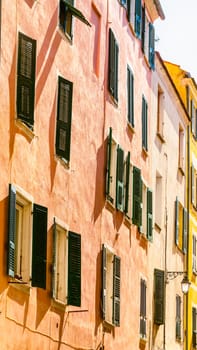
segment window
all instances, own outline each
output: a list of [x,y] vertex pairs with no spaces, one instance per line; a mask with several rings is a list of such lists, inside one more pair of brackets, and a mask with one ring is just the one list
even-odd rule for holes
[[134,127],[134,79],[133,74],[129,66],[127,66],[127,119],[131,126]]
[[183,128],[180,125],[179,127],[179,151],[178,164],[180,171],[181,169],[184,174],[185,162],[185,137]]
[[142,338],[146,338],[146,287],[146,281],[142,279],[141,278],[140,287],[140,337]]
[[197,348],[197,309],[196,307],[192,307],[192,331],[193,337],[192,342],[193,348]]
[[57,114],[56,137],[56,154],[61,157],[67,161],[71,160],[70,159],[70,139],[71,129],[72,107],[72,98],[73,84],[70,82],[66,80],[61,77],[59,77],[58,82],[58,99]]
[[[47,240],[47,208],[41,206],[37,204],[32,204],[32,201],[28,199],[26,194],[22,190],[20,191],[16,190],[15,186],[9,184],[9,197],[8,220],[8,275],[13,278],[14,278],[20,283],[30,284],[31,280],[31,285],[46,289],[46,262]],[[33,210],[33,221],[32,218],[32,208]]]
[[197,211],[197,171],[192,163],[191,170],[191,201],[193,206]]
[[193,234],[192,237],[192,270],[194,274],[197,274],[197,238],[196,234]]
[[160,87],[161,86],[158,86],[157,101],[157,134],[161,139],[162,141],[164,138],[163,128],[164,126],[164,101],[165,97],[164,93]]
[[33,127],[34,121],[34,107],[35,85],[35,75],[36,53],[36,41],[32,39],[21,33],[19,33],[18,54],[17,80],[17,117],[21,120],[31,128]]
[[179,342],[181,339],[181,297],[178,295],[176,295],[176,338]]
[[66,34],[71,38],[72,38],[72,16],[74,16],[84,23],[90,26],[90,24],[81,12],[73,6],[74,4],[74,0],[60,0],[59,5],[59,25],[62,31]]
[[147,187],[143,181],[142,182],[142,202],[141,207],[142,209],[141,213],[142,217],[142,221],[140,229],[140,232],[143,233],[146,238],[152,241],[152,191],[148,188]]
[[165,288],[164,275],[164,271],[162,270],[155,269],[154,272],[154,323],[158,325],[160,325],[164,324],[165,320],[165,307],[164,303],[165,297]]
[[108,78],[108,88],[115,101],[118,102],[118,64],[119,48],[117,42],[113,33],[111,29],[109,29],[109,59]]
[[163,208],[163,199],[162,182],[162,178],[160,174],[158,173],[156,173],[156,178],[155,195],[155,222],[156,226],[160,229],[162,228]]
[[178,248],[185,254],[186,254],[187,250],[187,210],[183,206],[178,200],[178,198],[176,198],[175,205],[175,243]]
[[145,151],[148,151],[148,127],[147,112],[148,108],[147,103],[143,95],[142,100],[142,146]]
[[124,165],[124,177],[125,195],[124,199],[125,199],[124,207],[124,211],[127,217],[130,219],[132,218],[132,192],[133,172],[133,168],[130,162],[130,152],[128,152]]
[[134,23],[135,32],[136,36],[141,39],[141,30],[142,14],[142,9],[141,0],[135,0],[135,25]]
[[149,23],[149,57],[148,55],[149,62],[151,69],[154,69],[155,67],[155,31],[154,27],[152,23]]
[[195,101],[191,100],[191,106],[190,110],[191,116],[191,127],[192,133],[196,140],[197,136],[197,109],[195,107],[194,102]]
[[127,6],[127,0],[120,0],[120,4],[125,7]]
[[134,166],[133,169],[133,203],[132,210],[133,208],[132,215],[132,220],[134,224],[138,226],[138,228],[140,228],[142,221],[142,187],[141,170]]
[[103,244],[102,255],[102,303],[103,319],[108,323],[115,326],[120,326],[120,261],[121,263],[120,257],[116,256],[108,247]]
[[142,35],[141,33],[142,39],[141,43],[142,47],[142,50],[148,61],[149,55],[149,23],[148,19],[146,15],[146,12],[145,7],[142,7]]
[[54,219],[54,224],[53,231],[54,235],[53,264],[53,298],[60,303],[65,304],[77,306],[81,306],[81,236],[78,234],[64,229],[56,223]]
[[128,0],[127,3],[127,14],[128,20],[132,25],[134,29],[135,19],[135,6],[136,0]]

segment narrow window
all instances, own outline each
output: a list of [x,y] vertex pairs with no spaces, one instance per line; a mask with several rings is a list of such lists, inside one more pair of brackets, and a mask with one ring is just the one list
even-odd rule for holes
[[152,23],[149,23],[149,55],[148,59],[149,57],[149,62],[151,69],[154,69],[155,67],[155,32],[154,27]]
[[133,74],[130,68],[130,67],[127,66],[127,119],[129,123],[130,123],[133,128],[134,126],[134,79]]
[[132,218],[132,180],[133,182],[132,173],[132,166],[130,162],[130,152],[128,152],[124,166],[125,167],[124,174],[125,192],[125,198],[124,211],[127,217],[130,219]]
[[196,257],[197,251],[197,239],[195,234],[193,234],[192,239],[192,270],[194,274],[197,274],[197,255]]
[[143,233],[146,238],[147,234],[147,187],[143,181],[142,182],[142,202],[141,206],[142,212],[141,211],[142,219],[142,224],[141,222],[140,232]]
[[92,37],[93,51],[93,70],[97,77],[99,76],[99,72],[100,54],[100,50],[101,32],[101,16],[94,5],[93,3],[92,6],[92,10],[91,15],[92,27],[93,39]]
[[139,229],[142,223],[142,187],[141,170],[136,167],[133,167],[133,197],[132,216],[132,220],[134,224],[138,226]]
[[180,125],[179,128],[179,147],[178,164],[179,168],[184,174],[185,162],[185,137],[183,128]]
[[197,348],[197,309],[196,307],[192,307],[192,342],[193,348]]
[[153,240],[153,211],[152,196],[152,192],[148,187],[147,192],[147,239],[151,241]]
[[148,62],[149,60],[149,23],[148,19],[146,15],[146,12],[145,7],[142,7],[142,29],[141,40],[142,50],[147,59]]
[[123,211],[124,207],[124,201],[123,203],[124,195],[124,152],[118,144],[117,153],[117,161],[116,180],[116,208],[121,211]]
[[149,150],[148,149],[148,127],[147,112],[148,108],[147,103],[143,95],[142,100],[142,146],[145,151]]
[[156,269],[154,271],[154,323],[158,325],[164,324],[165,320],[165,313],[164,302],[165,298],[164,271]]
[[163,128],[164,126],[164,100],[165,96],[164,93],[160,87],[161,86],[158,86],[157,101],[157,134],[161,139],[162,141],[164,138]]
[[135,6],[136,0],[127,0],[127,16],[128,20],[132,25],[133,29],[135,25]]
[[140,337],[142,338],[146,338],[146,287],[146,281],[142,279],[141,278],[140,289]]
[[192,133],[194,136],[195,138],[196,134],[196,116],[194,102],[192,99],[190,102],[191,108],[190,106],[190,111],[191,123]]
[[175,243],[178,248],[185,254],[186,254],[187,250],[187,230],[188,224],[187,215],[187,211],[179,201],[177,197],[175,203]]
[[109,58],[108,77],[108,88],[115,101],[118,102],[118,64],[119,48],[116,40],[114,34],[110,28],[109,31]]
[[178,295],[176,295],[176,338],[179,342],[181,339],[181,297]]
[[141,39],[141,30],[142,14],[142,9],[141,0],[135,0],[135,33],[137,37]]
[[112,136],[112,128],[109,129],[109,134],[107,140],[107,160],[106,179],[106,195],[108,200],[115,206],[116,190],[116,181],[117,161],[117,145]]
[[32,129],[34,122],[34,107],[35,85],[35,76],[36,54],[36,41],[32,39],[21,33],[19,33],[18,46],[18,56],[17,79],[17,117],[25,123]]
[[162,178],[160,174],[158,173],[156,173],[156,177],[155,194],[155,224],[160,231],[162,227],[163,209],[163,199],[162,182]]
[[57,115],[56,138],[56,154],[68,161],[70,160],[70,140],[71,129],[72,107],[72,96],[73,86],[72,82],[66,80],[60,77],[59,76],[58,83],[58,98]]

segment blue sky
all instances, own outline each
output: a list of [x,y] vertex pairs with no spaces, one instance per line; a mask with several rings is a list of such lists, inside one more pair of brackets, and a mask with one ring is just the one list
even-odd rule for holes
[[197,83],[197,24],[197,0],[160,0],[161,5],[163,10],[165,14],[165,19],[163,20],[159,19],[155,21],[156,40],[155,47],[157,51],[159,51],[162,58],[173,63],[180,65],[182,69],[189,71],[192,76]]

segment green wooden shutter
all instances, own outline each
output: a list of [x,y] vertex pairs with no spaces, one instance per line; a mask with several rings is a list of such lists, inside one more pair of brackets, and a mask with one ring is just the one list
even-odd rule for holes
[[114,93],[114,97],[117,102],[118,102],[118,74],[119,58],[119,47],[116,41],[115,42],[115,80]]
[[118,62],[119,48],[114,35],[110,27],[109,32],[109,58],[108,77],[108,88],[110,92],[115,99],[117,102],[118,100]]
[[143,5],[142,10],[142,19],[141,28],[142,26],[141,35],[141,44],[142,50],[144,53],[145,49],[145,28],[146,18],[145,13],[146,15],[145,11],[145,7]]
[[183,208],[183,231],[182,246],[182,250],[185,255],[187,252],[187,221],[188,223],[187,218],[187,209],[185,208]]
[[146,150],[148,150],[147,133],[148,133],[147,122],[147,103],[143,95],[142,100],[142,147]]
[[113,310],[112,321],[115,326],[120,326],[120,259],[119,257],[114,255],[113,268]]
[[127,118],[130,124],[134,127],[134,87],[133,89],[134,82],[134,78],[130,68],[128,66],[127,69],[127,97],[128,101],[127,102]]
[[164,271],[156,269],[154,271],[154,323],[158,325],[164,324],[165,314],[165,307],[164,309],[165,301],[165,286],[164,275]]
[[139,227],[141,226],[142,220],[142,188],[141,171],[137,167],[133,167],[133,205],[132,209],[133,209],[132,215],[132,219],[133,223]]
[[32,286],[40,287],[44,289],[46,288],[46,268],[47,246],[47,226],[48,208],[44,207],[34,203],[33,214],[33,236],[32,259]]
[[176,196],[175,207],[175,243],[178,247],[179,243],[179,202],[177,197]]
[[141,27],[142,15],[142,11],[141,0],[135,0],[135,32],[137,37],[140,38],[141,38]]
[[18,59],[17,78],[17,116],[22,120],[29,126],[32,127],[34,123],[34,107],[35,85],[35,76],[36,54],[36,41],[32,39],[21,33],[19,33]]
[[149,62],[151,69],[154,69],[155,67],[155,32],[154,27],[152,23],[149,23]]
[[152,217],[152,192],[148,187],[147,192],[147,237],[151,242],[153,238],[153,232],[152,225],[153,227],[152,220],[153,222]]
[[111,161],[112,145],[112,129],[110,126],[109,130],[109,134],[107,140],[107,161],[106,178],[106,195],[109,196],[110,194],[110,185],[112,181],[112,175],[110,171],[111,167]]
[[194,166],[192,163],[191,170],[191,201],[194,206],[196,205],[195,200],[195,173]]
[[178,295],[176,295],[176,339],[181,339],[181,297]]
[[72,82],[66,80],[61,77],[59,77],[58,82],[58,101],[57,114],[56,137],[56,154],[68,161],[70,160],[70,146],[71,130],[72,108],[72,100],[73,86]]
[[81,235],[78,234],[73,232],[69,231],[68,240],[68,305],[79,306],[81,306]]
[[126,175],[125,192],[125,201],[124,210],[125,214],[130,215],[130,213],[128,213],[129,203],[130,199],[131,200],[130,196],[129,192],[130,194],[130,153],[129,151],[127,156],[126,163]]
[[104,244],[102,246],[102,312],[103,320],[107,319],[106,318],[106,288],[107,270],[106,250],[106,248]]
[[56,296],[56,267],[57,269],[56,262],[56,249],[57,235],[56,222],[54,217],[53,230],[53,259],[52,276],[52,296],[55,300]]
[[120,147],[118,144],[117,153],[117,161],[116,180],[116,208],[121,211],[123,211],[124,203],[124,184],[123,180],[124,170],[124,152]]
[[15,273],[15,235],[16,215],[16,191],[15,187],[11,184],[9,184],[9,194],[8,213],[8,247],[7,266],[7,272],[10,277],[14,277]]

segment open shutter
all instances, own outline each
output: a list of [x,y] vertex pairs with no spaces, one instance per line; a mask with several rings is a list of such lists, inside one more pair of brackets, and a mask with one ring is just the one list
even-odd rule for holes
[[134,99],[133,82],[134,80],[133,75],[129,67],[127,67],[127,99],[128,97],[127,106],[127,118],[130,124],[134,127]]
[[68,240],[68,305],[79,306],[81,306],[81,235],[78,234],[73,232],[69,231]]
[[152,23],[149,23],[149,62],[151,69],[154,69],[155,67],[155,32],[154,27]]
[[52,276],[52,296],[55,300],[56,296],[56,267],[57,269],[56,264],[56,247],[57,237],[56,222],[54,217],[53,230],[53,259]]
[[179,241],[179,202],[177,197],[176,196],[175,207],[175,243],[178,247]]
[[153,227],[152,222],[152,191],[149,189],[147,189],[147,237],[151,242],[153,238],[152,231],[153,233],[152,225]]
[[119,48],[114,35],[110,27],[109,32],[109,59],[108,78],[108,87],[110,92],[114,98],[118,101],[118,60]]
[[139,227],[141,226],[142,220],[142,190],[141,171],[137,167],[133,167],[133,207],[133,212],[132,219],[133,223]]
[[70,137],[71,129],[72,107],[72,96],[73,86],[72,82],[66,80],[61,77],[59,77],[58,84],[58,102],[57,115],[56,138],[56,154],[65,159],[68,161],[70,160]]
[[16,191],[15,187],[11,184],[9,184],[9,194],[8,213],[8,248],[7,267],[7,272],[10,277],[14,277],[15,273],[15,268],[14,270],[15,264],[15,235],[16,215]]
[[187,252],[187,209],[185,208],[183,208],[183,232],[182,245],[183,243],[182,250],[185,255]]
[[195,206],[195,172],[193,164],[192,163],[191,170],[191,201],[194,206]]
[[112,175],[110,171],[111,167],[111,160],[112,144],[112,129],[110,126],[109,130],[109,134],[107,140],[107,163],[106,180],[106,195],[109,196],[110,192],[110,185],[112,181]]
[[117,152],[117,162],[116,181],[116,208],[121,211],[123,211],[124,201],[123,203],[124,197],[124,184],[123,180],[124,170],[124,152],[118,145]]
[[17,80],[17,116],[22,120],[29,126],[33,126],[34,122],[34,106],[35,84],[35,75],[36,53],[36,41],[28,37],[21,33],[19,33],[18,59]]
[[102,312],[103,320],[105,320],[106,316],[106,287],[107,269],[106,252],[106,248],[104,244],[103,243],[102,250]]
[[113,310],[112,321],[115,326],[120,326],[120,259],[119,257],[114,255],[113,268]]
[[141,0],[135,0],[135,32],[137,37],[140,38],[141,38],[141,27],[142,15],[142,11]]
[[192,309],[192,334],[193,332],[192,338],[192,342],[193,348],[197,348],[197,321],[196,323],[197,319],[197,310],[194,306]]
[[130,192],[130,153],[129,151],[127,156],[126,163],[126,176],[125,193],[125,201],[124,210],[125,214],[131,214],[127,212],[129,211],[128,210],[129,206],[129,202],[131,199],[129,194]]
[[47,245],[47,224],[48,208],[44,207],[34,203],[33,214],[33,236],[32,259],[32,286],[39,287],[45,289],[46,287],[46,267]]
[[[78,9],[73,6],[72,7],[71,1],[67,0],[63,0],[61,1],[65,4],[66,10],[67,11],[68,11],[74,16],[82,22],[89,26],[91,26],[91,24],[90,24],[82,13],[82,12],[78,10]],[[73,1],[72,2],[73,4]]]
[[164,306],[165,304],[165,291],[164,271],[156,269],[154,271],[154,323],[158,325],[164,324],[165,312]]

